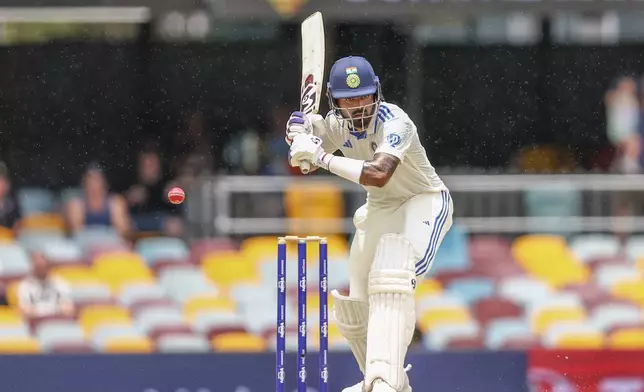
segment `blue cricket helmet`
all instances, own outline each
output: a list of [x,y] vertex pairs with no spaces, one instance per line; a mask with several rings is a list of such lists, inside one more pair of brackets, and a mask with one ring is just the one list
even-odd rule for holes
[[377,93],[380,85],[379,79],[376,75],[372,66],[365,58],[357,56],[344,57],[335,62],[331,69],[329,79],[327,86],[327,93],[334,99],[358,97]]

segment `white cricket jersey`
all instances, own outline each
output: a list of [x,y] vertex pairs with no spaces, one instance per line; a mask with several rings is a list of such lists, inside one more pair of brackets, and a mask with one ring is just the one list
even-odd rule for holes
[[352,129],[350,121],[340,120],[330,112],[326,118],[326,127],[314,128],[326,130],[324,135],[315,135],[322,139],[325,151],[331,153],[340,150],[345,157],[362,160],[372,160],[375,153],[383,152],[395,156],[400,159],[401,163],[388,183],[383,187],[364,186],[367,192],[367,202],[374,207],[383,207],[400,205],[410,198],[418,194],[439,192],[447,189],[428,159],[427,154],[419,139],[416,126],[406,113],[399,106],[389,103],[382,102],[379,106],[377,116],[371,122],[367,130],[363,132],[357,132]]

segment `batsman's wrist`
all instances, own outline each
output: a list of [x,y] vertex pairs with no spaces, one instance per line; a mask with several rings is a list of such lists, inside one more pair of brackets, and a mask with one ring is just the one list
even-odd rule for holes
[[334,156],[333,154],[329,154],[325,152],[324,152],[319,156],[318,161],[318,166],[324,168],[322,169],[328,170],[329,168],[329,164],[333,158]]

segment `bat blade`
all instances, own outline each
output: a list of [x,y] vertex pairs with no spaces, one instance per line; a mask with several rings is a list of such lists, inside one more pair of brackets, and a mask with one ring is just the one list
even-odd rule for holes
[[[325,59],[325,38],[323,21],[321,12],[315,12],[302,22],[301,26],[302,46],[302,72],[300,96],[300,111],[307,114],[318,113],[321,101]],[[310,170],[310,162],[301,162],[300,167],[302,173],[307,174]]]

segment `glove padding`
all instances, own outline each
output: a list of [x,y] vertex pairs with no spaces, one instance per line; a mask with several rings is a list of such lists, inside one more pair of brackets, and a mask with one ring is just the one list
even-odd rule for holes
[[324,121],[324,119],[321,115],[317,114],[306,114],[300,111],[294,111],[291,115],[287,123],[285,140],[289,147],[292,143],[296,135],[301,134],[313,134],[313,123],[317,121]]
[[322,141],[318,136],[299,134],[294,137],[289,150],[289,162],[292,167],[299,167],[300,162],[307,161],[316,166],[320,166],[321,158],[325,153],[322,146]]

